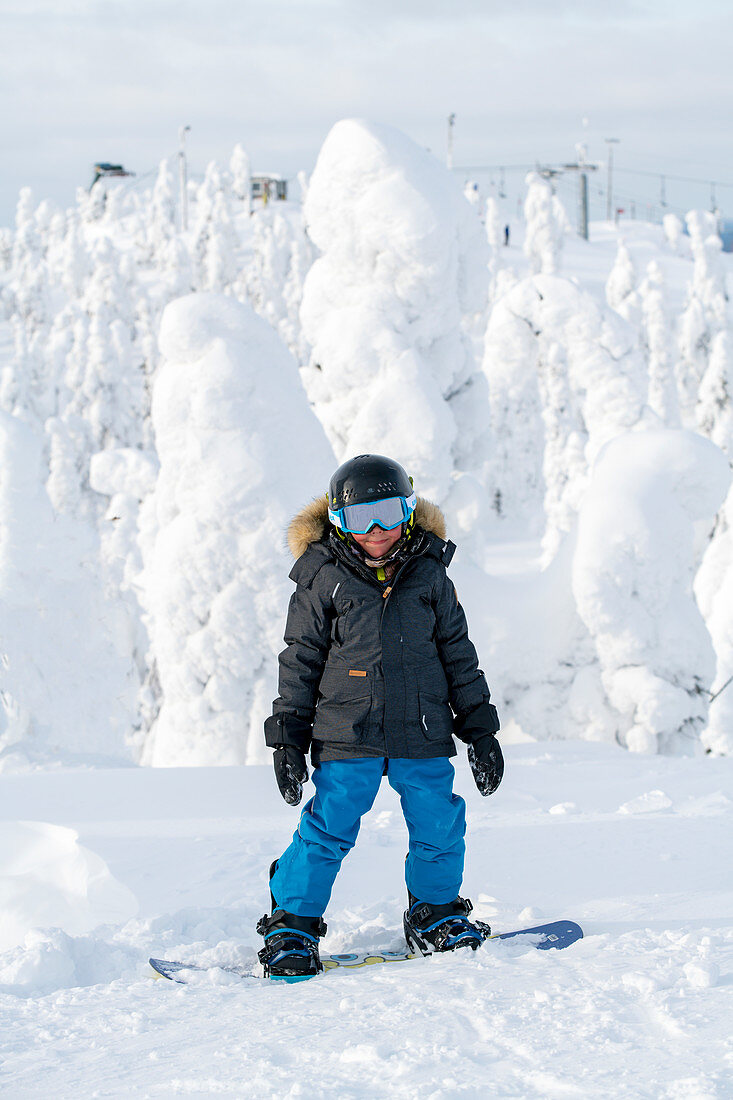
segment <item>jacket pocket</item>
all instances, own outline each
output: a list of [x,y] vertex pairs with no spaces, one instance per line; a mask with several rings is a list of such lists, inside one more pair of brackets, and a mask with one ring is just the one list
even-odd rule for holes
[[343,645],[346,630],[347,618],[353,606],[352,600],[346,599],[340,606],[334,619],[332,637],[337,645]]
[[451,739],[453,730],[453,717],[449,705],[443,700],[421,689],[419,693],[419,719],[422,732],[426,739],[433,741],[445,741]]
[[320,741],[351,743],[356,744],[362,740],[372,705],[371,676],[366,669],[351,669],[344,665],[327,667],[324,671],[319,688],[319,697],[313,725],[313,737]]

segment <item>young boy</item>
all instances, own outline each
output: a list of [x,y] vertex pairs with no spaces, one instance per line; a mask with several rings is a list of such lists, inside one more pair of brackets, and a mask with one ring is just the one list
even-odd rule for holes
[[290,576],[296,583],[287,618],[284,649],[279,658],[279,695],[265,724],[266,745],[274,748],[274,769],[279,790],[287,803],[298,805],[307,778],[306,753],[310,751],[316,793],[305,807],[289,848],[270,867],[272,912],[257,923],[266,945],[258,954],[270,978],[309,977],[320,971],[318,940],[327,930],[322,918],[342,860],[355,843],[362,815],[371,808],[384,775],[399,795],[410,838],[405,873],[409,900],[403,923],[408,946],[421,953],[478,947],[489,932],[488,925],[469,921],[471,902],[459,897],[464,858],[465,802],[453,792],[454,735],[467,743],[470,766],[481,795],[491,794],[501,782],[504,764],[496,736],[500,725],[457,596],[445,572],[456,547],[445,539],[445,523],[439,508],[415,496],[411,480],[399,464],[380,455],[361,455],[342,464],[330,480],[328,497],[315,500],[292,520],[287,537],[296,562]]

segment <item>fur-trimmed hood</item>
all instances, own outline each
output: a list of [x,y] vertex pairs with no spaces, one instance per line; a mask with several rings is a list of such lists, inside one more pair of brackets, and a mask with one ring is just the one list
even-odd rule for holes
[[[287,536],[288,545],[295,561],[299,559],[312,543],[320,541],[329,526],[328,513],[328,502],[325,495],[316,498],[301,510],[292,520],[288,527]],[[418,496],[415,511],[415,523],[425,530],[434,534],[442,540],[446,540],[446,526],[443,514],[438,506]]]

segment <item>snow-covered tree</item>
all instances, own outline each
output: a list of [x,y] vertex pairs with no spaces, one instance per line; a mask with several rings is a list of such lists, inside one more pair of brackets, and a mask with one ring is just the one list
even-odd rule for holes
[[617,739],[635,752],[699,752],[700,736],[706,717],[705,691],[709,690],[716,670],[712,643],[691,591],[696,561],[696,526],[713,517],[730,483],[730,466],[718,448],[698,435],[677,430],[651,430],[625,434],[611,441],[600,455],[580,511],[573,570],[573,588],[580,616],[593,637],[608,707],[615,720]]
[[12,264],[13,244],[13,233],[8,227],[0,227],[0,272],[4,272],[9,270]]
[[701,381],[696,412],[698,430],[712,440],[725,451],[729,458],[733,458],[733,353],[730,331],[724,330],[717,333],[713,338],[707,367]]
[[733,489],[732,487],[717,517],[714,535],[707,548],[695,580],[695,594],[714,645],[716,661],[715,677],[710,687],[712,697],[709,708],[708,724],[702,735],[703,744],[713,753],[733,756]]
[[168,160],[164,158],[160,163],[149,207],[147,236],[156,265],[159,266],[166,253],[169,242],[175,235],[176,207],[174,178]]
[[142,761],[153,765],[252,763],[263,759],[262,723],[276,691],[276,662],[289,587],[283,537],[289,517],[327,484],[335,462],[322,430],[308,405],[295,362],[267,323],[232,298],[199,293],[168,305],[159,331],[163,363],[154,382],[153,417],[160,470],[155,490],[141,509],[143,568],[140,583],[150,641],[149,666],[160,684],[159,712],[144,743]]
[[715,336],[727,328],[727,298],[724,273],[720,257],[722,245],[714,215],[704,211],[692,210],[686,217],[694,263],[692,279],[688,287],[687,303],[679,322],[678,339],[679,356],[676,371],[681,413],[685,426],[694,427],[696,422],[696,408],[700,383],[707,370],[711,348]]
[[251,214],[251,180],[250,159],[242,145],[237,143],[232,153],[229,166],[232,179],[232,191],[235,197],[242,205],[247,215]]
[[635,293],[636,283],[636,274],[633,262],[626,243],[622,239],[619,240],[616,258],[608,278],[605,289],[607,302],[610,307],[620,313],[627,320],[631,320],[628,307],[629,301]]
[[494,196],[489,196],[486,203],[485,220],[487,239],[493,254],[499,251],[502,246],[504,237],[504,228],[503,221],[500,215],[499,204]]
[[203,270],[203,287],[209,291],[222,292],[230,287],[236,275],[235,252],[237,240],[225,192],[221,189],[215,197],[208,228]]
[[149,639],[143,623],[139,587],[142,559],[138,535],[138,522],[142,503],[154,490],[158,469],[158,460],[154,452],[131,448],[113,448],[92,455],[89,472],[89,482],[92,489],[108,498],[107,507],[100,523],[100,570],[107,597],[116,604],[119,614],[124,616],[138,694],[136,713],[126,733],[126,741],[136,761],[140,761],[148,730],[157,716],[159,704],[155,670],[148,663]]
[[680,218],[671,212],[663,216],[663,226],[665,238],[671,250],[675,253],[679,253],[684,231],[684,226]]
[[125,755],[124,734],[133,721],[135,701],[124,637],[114,605],[104,601],[95,570],[95,547],[87,526],[55,514],[44,489],[44,449],[41,434],[14,417],[0,412],[0,654],[0,707],[6,717],[0,743],[0,766],[57,760],[121,759]]
[[472,180],[468,180],[464,187],[464,195],[471,205],[477,208],[480,206],[481,198],[478,183]]
[[531,171],[525,180],[528,189],[524,207],[524,214],[526,223],[524,251],[530,263],[530,271],[534,274],[554,274],[559,270],[563,238],[567,222],[567,218],[560,202],[553,194],[551,186],[536,173]]
[[226,179],[216,163],[212,161],[207,167],[204,179],[196,193],[192,256],[196,285],[204,289],[224,290],[234,277],[233,256],[238,243],[230,211]]
[[489,383],[497,511],[508,520],[537,530],[545,526],[545,552],[551,553],[563,533],[567,532],[583,491],[588,470],[603,444],[642,422],[646,389],[644,366],[634,330],[612,311],[600,309],[593,298],[570,281],[558,276],[537,276],[521,281],[498,301],[491,313],[486,336],[484,367]]
[[649,374],[648,405],[660,418],[666,427],[679,427],[680,421],[676,386],[672,368],[672,351],[670,339],[670,321],[665,304],[663,275],[658,263],[652,260],[647,266],[646,275],[639,287],[642,321],[642,337],[646,353]]
[[300,309],[305,279],[315,257],[315,250],[307,235],[301,209],[282,211],[276,206],[266,206],[256,212],[251,223],[253,233],[251,255],[234,284],[234,293],[240,300],[249,302],[258,314],[266,319],[278,333],[301,365],[306,362],[310,351],[303,337],[300,319]]
[[76,211],[72,211],[69,216],[63,246],[59,251],[57,262],[57,271],[63,288],[69,299],[79,297],[83,292],[87,281],[91,273],[92,264],[91,259]]
[[396,130],[347,119],[334,126],[322,148],[310,183],[305,210],[308,233],[322,253],[307,275],[301,310],[304,333],[312,348],[310,364],[304,372],[308,393],[339,457],[370,450],[392,454],[408,467],[421,490],[451,511],[450,495],[457,493],[453,520],[460,533],[471,515],[476,521],[471,533],[479,533],[485,519],[488,430],[486,383],[474,362],[471,344],[463,329],[463,317],[485,307],[488,251],[480,220],[449,172],[432,156]]

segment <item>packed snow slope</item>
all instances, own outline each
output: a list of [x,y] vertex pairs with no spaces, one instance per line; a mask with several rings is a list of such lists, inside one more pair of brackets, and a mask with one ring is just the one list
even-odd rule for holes
[[[619,1097],[649,1100],[723,1100],[733,1094],[733,1041],[729,1030],[733,1000],[733,760],[721,758],[642,757],[612,746],[565,742],[508,745],[506,781],[491,799],[479,798],[462,755],[457,761],[457,786],[468,803],[468,851],[464,891],[496,931],[566,916],[582,923],[587,937],[564,952],[541,952],[514,942],[486,944],[480,951],[337,974],[295,986],[244,982],[214,971],[185,987],[149,977],[147,956],[255,964],[255,922],[267,906],[267,866],[287,843],[298,816],[279,799],[269,767],[64,770],[0,776],[0,865],[3,951],[0,955],[0,1094],[18,1100],[34,1097],[265,1097],[350,1098]],[[386,783],[333,890],[324,949],[395,948],[401,943],[405,831],[396,797]],[[43,892],[59,899],[51,919]]]

